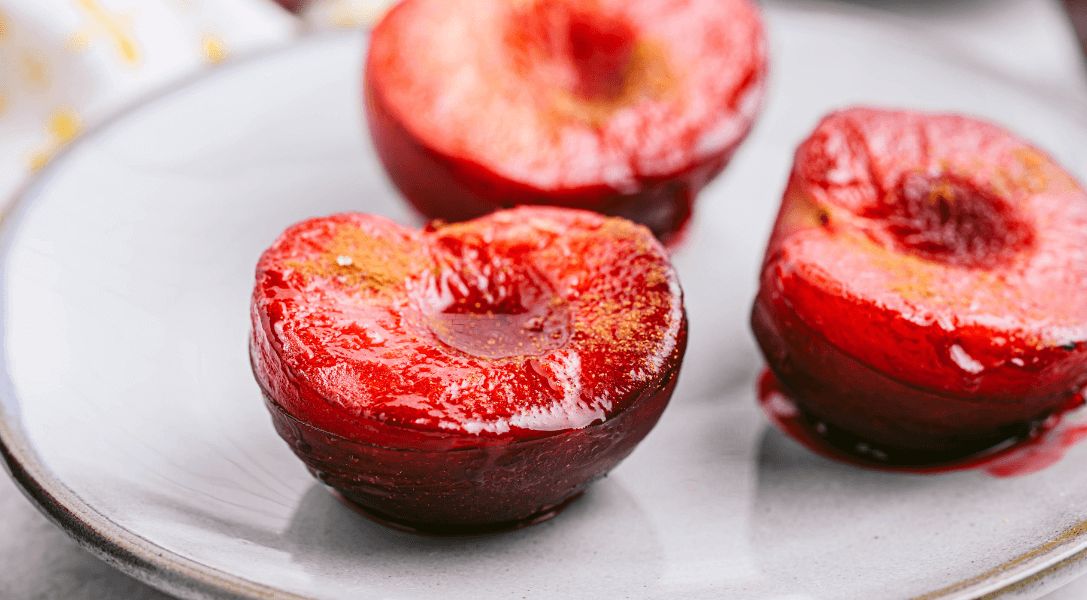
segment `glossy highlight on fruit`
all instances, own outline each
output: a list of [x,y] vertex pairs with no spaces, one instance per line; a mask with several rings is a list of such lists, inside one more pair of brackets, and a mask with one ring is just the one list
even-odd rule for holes
[[544,204],[587,209],[644,223],[663,241],[675,237],[689,219],[695,195],[723,168],[748,132],[761,104],[767,74],[767,48],[759,10],[750,0],[516,0],[406,0],[390,11],[372,33],[364,75],[367,117],[377,152],[394,183],[419,212],[428,217],[457,222],[513,205]]
[[752,317],[753,331],[775,377],[809,417],[880,446],[890,454],[945,453],[946,457],[969,454],[1025,432],[1048,415],[1082,402],[1079,392],[1087,382],[1087,196],[1075,180],[1043,152],[993,124],[959,115],[853,108],[827,115],[799,149],[766,255]]
[[289,228],[259,260],[252,306],[251,362],[278,431],[318,479],[379,520],[430,533],[460,533],[505,528],[549,516],[628,455],[654,425],[672,395],[686,343],[686,322],[679,283],[663,248],[643,226],[585,211],[545,207],[523,207],[452,225],[436,223],[419,232],[374,215],[344,214],[308,220]]

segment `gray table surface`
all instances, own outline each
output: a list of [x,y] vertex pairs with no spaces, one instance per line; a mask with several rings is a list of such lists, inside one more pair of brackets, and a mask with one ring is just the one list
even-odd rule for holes
[[[874,13],[924,34],[942,38],[944,43],[957,47],[966,59],[1000,77],[1034,89],[1068,111],[1087,116],[1087,66],[1058,0],[854,0],[845,3]],[[0,599],[55,599],[78,600],[118,599],[169,599],[167,595],[122,574],[77,546],[65,533],[46,520],[8,477],[0,476]],[[1045,596],[1043,600],[1069,600],[1087,598],[1087,575],[1072,582]],[[764,0],[768,5],[782,0]]]

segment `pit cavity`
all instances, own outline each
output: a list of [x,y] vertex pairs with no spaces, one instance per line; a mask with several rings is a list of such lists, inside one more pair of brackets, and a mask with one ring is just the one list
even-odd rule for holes
[[565,0],[539,0],[518,8],[511,13],[505,40],[516,71],[520,76],[561,93],[549,99],[561,111],[588,121],[603,117],[600,112],[608,112],[642,95],[659,96],[669,85],[670,77],[662,50],[639,38],[637,29],[624,14],[607,10],[593,2]]
[[625,20],[614,17],[589,15],[582,12],[571,13],[568,25],[568,35],[570,56],[577,72],[575,93],[587,99],[614,99],[621,95],[634,57],[635,37],[633,28]]
[[1006,201],[959,178],[945,173],[934,175],[911,173],[904,176],[883,205],[882,216],[896,244],[906,251],[933,261],[966,268],[990,268],[1009,261],[1018,253],[1030,247],[1034,238],[1033,229],[1016,208]]
[[450,347],[469,355],[490,360],[518,356],[538,356],[562,347],[569,341],[572,325],[569,307],[566,301],[555,293],[545,279],[531,267],[513,267],[506,264],[485,273],[476,272],[466,277],[464,273],[445,272],[439,302],[430,304],[432,309],[426,317],[426,325],[437,338]]

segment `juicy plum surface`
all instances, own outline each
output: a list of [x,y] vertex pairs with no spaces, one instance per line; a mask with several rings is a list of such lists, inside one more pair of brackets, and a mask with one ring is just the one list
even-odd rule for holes
[[432,218],[462,220],[515,204],[551,204],[589,209],[642,222],[661,238],[678,231],[689,217],[695,194],[720,171],[749,130],[761,102],[766,77],[767,51],[758,8],[747,0],[693,0],[686,2],[537,0],[526,2],[410,0],[394,8],[374,31],[368,55],[365,78],[368,120],[378,153],[398,187],[421,213]]
[[253,305],[255,371],[266,393],[288,413],[323,430],[358,441],[419,449],[496,445],[599,424],[626,409],[647,390],[656,391],[678,371],[685,333],[681,291],[664,249],[643,229],[628,222],[581,211],[523,207],[464,224],[433,226],[419,232],[378,217],[348,214],[306,221],[289,229],[260,259]]
[[[818,414],[854,431],[868,429],[877,436],[893,435],[899,442],[928,435],[951,438],[1035,418],[1062,407],[1087,379],[1087,197],[1077,183],[1045,154],[995,125],[965,117],[852,108],[827,116],[799,149],[765,261],[753,324],[771,367],[798,399]],[[878,378],[886,384],[862,381]]]

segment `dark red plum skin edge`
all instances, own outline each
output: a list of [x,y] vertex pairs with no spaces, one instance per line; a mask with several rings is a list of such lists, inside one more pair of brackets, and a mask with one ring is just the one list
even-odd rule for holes
[[385,447],[353,440],[318,429],[286,411],[261,387],[277,433],[284,439],[314,477],[338,492],[341,497],[376,518],[408,530],[441,535],[470,534],[515,528],[524,522],[536,523],[557,514],[562,507],[626,458],[655,426],[674,392],[687,342],[687,321],[684,315],[673,360],[660,379],[647,385],[625,410],[599,423],[580,429],[559,431],[546,437],[516,441],[509,444],[439,450]]
[[679,171],[668,175],[638,178],[638,192],[624,194],[604,184],[560,190],[545,190],[511,180],[475,162],[448,155],[426,145],[400,123],[370,81],[370,67],[368,63],[364,76],[365,113],[376,152],[391,180],[413,207],[425,217],[453,222],[469,220],[503,208],[511,208],[518,205],[548,205],[591,210],[605,215],[622,217],[647,226],[662,243],[671,244],[679,239],[693,213],[693,206],[697,193],[723,170],[752,126],[751,121],[734,144]]
[[985,449],[1016,435],[1028,424],[1077,402],[1076,389],[1012,404],[988,402],[983,398],[965,399],[929,391],[885,375],[839,349],[807,325],[782,298],[771,299],[763,288],[757,296],[751,316],[752,330],[771,371],[796,402],[819,419],[871,441],[909,451],[967,454]]

